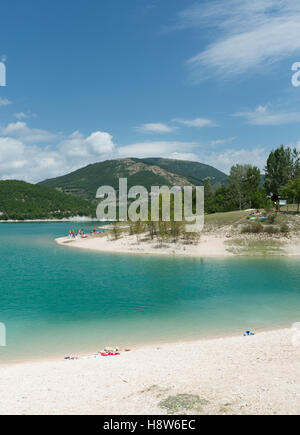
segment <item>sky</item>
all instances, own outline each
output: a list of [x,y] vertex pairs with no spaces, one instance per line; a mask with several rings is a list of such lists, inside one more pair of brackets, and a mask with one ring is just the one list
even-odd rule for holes
[[198,0],[51,0],[11,0],[1,3],[0,46],[0,60],[6,67],[6,87],[0,86],[0,179],[20,179],[33,182],[65,174],[91,163],[114,158],[133,157],[164,157],[199,161],[214,166],[228,174],[232,165],[250,163],[263,169],[269,152],[282,144],[300,148],[300,87],[292,86],[292,65],[300,60],[300,5],[294,0]]

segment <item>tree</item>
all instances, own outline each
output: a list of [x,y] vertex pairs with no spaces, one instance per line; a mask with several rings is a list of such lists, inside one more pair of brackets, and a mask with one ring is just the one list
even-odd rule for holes
[[293,171],[292,178],[297,179],[295,178],[300,178],[300,154],[295,147],[291,152],[292,157],[293,161]]
[[207,201],[205,204],[205,210],[211,213],[218,212],[224,212],[231,211],[236,209],[236,202],[235,202],[231,191],[229,187],[224,185],[217,189],[214,197],[212,201],[212,204],[209,204],[210,208],[211,209],[207,210]]
[[122,231],[123,230],[119,227],[118,222],[114,222],[112,229],[112,233],[114,240],[118,240],[120,238]]
[[208,177],[204,179],[204,196],[205,200],[213,196],[214,192],[214,190],[211,184],[211,179],[212,178]]
[[[258,167],[247,164],[248,165],[241,165],[237,164],[231,168],[230,174],[228,178],[229,185],[228,188],[228,192],[231,199],[228,204],[229,208],[222,210],[227,211],[237,208],[241,210],[247,207],[255,207],[259,208],[265,205],[265,191],[260,187],[261,181],[261,175],[260,170]],[[219,200],[220,188],[216,193],[216,200]],[[223,197],[225,193],[223,188]]]
[[150,237],[153,241],[155,234],[156,236],[157,230],[157,223],[151,220],[151,218],[150,217],[147,223],[147,225],[149,232]]
[[166,240],[168,237],[168,223],[160,220],[158,223],[158,231],[157,233],[160,244],[160,246],[162,246],[165,239]]
[[182,234],[184,234],[185,230],[184,224],[183,221],[175,221],[172,219],[170,223],[170,234],[172,237],[174,242],[178,242],[177,241]]
[[297,203],[297,212],[299,212],[300,206],[300,178],[298,178],[294,180],[290,180],[282,189],[281,187],[280,193],[281,195],[286,197],[287,199]]
[[230,174],[228,178],[229,183],[229,187],[233,201],[235,202],[237,207],[241,210],[247,206],[252,207],[255,203],[258,196],[258,191],[261,180],[260,170],[256,166],[246,165],[241,165],[237,164],[231,168]]
[[241,165],[237,164],[237,165],[231,167],[231,169],[230,174],[228,178],[229,186],[232,196],[237,205],[240,211],[243,207],[244,197],[244,182],[245,182],[248,170],[250,167],[250,165]]
[[249,165],[246,174],[245,178],[243,181],[243,188],[244,200],[250,208],[254,206],[256,207],[260,207],[261,197],[261,191],[260,193],[259,188],[261,181],[261,176],[260,171],[258,167]]
[[279,194],[280,189],[284,186],[291,180],[300,175],[300,156],[298,151],[289,147],[284,147],[282,144],[280,147],[270,153],[267,162],[265,169],[265,187],[268,193]]
[[139,220],[133,223],[133,232],[136,236],[137,240],[137,242],[140,242],[141,233],[142,235],[145,231],[145,223],[140,220]]

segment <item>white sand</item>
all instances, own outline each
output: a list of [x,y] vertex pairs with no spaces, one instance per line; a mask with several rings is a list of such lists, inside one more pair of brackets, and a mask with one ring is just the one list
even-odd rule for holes
[[[201,233],[199,242],[195,243],[186,244],[181,241],[176,243],[170,242],[161,245],[158,240],[151,240],[147,235],[143,235],[138,242],[137,236],[124,235],[117,240],[113,240],[110,234],[99,237],[90,236],[86,239],[79,238],[74,240],[67,237],[57,238],[56,242],[61,245],[77,248],[106,252],[141,254],[173,255],[180,256],[207,257],[215,257],[239,255],[238,250],[234,254],[231,248],[234,243],[234,238],[226,237],[227,231],[220,231]],[[277,238],[273,239],[265,235],[244,235],[238,234],[238,240],[251,241],[266,242],[266,246],[272,246],[272,239],[276,243],[280,242],[281,249],[268,255],[291,256],[300,256],[300,240],[296,236]],[[250,249],[247,255],[261,255],[254,247],[252,254]]]
[[292,256],[299,256],[300,254],[300,241],[296,239],[295,239],[288,243],[285,248],[286,252],[287,255]]
[[292,330],[286,330],[264,332],[252,337],[232,337],[202,341],[163,345],[159,347],[150,346],[116,356],[97,359],[82,359],[74,361],[55,361],[24,363],[13,365],[1,366],[0,377],[0,414],[160,414],[166,412],[158,405],[163,399],[180,394],[189,394],[198,395],[204,404],[187,413],[226,414],[300,414],[300,347],[292,346]]
[[221,235],[201,235],[200,243],[195,244],[173,243],[172,242],[161,245],[157,240],[153,240],[143,237],[138,241],[136,236],[123,236],[117,240],[113,240],[108,236],[106,236],[83,239],[71,240],[67,237],[59,238],[55,240],[60,245],[106,252],[154,254],[165,255],[171,255],[194,256],[200,257],[219,256],[228,256],[233,255],[227,249],[225,242],[227,238]]

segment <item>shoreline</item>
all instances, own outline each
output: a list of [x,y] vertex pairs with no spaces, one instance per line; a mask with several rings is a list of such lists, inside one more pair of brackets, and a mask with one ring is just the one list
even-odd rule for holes
[[188,257],[220,257],[233,256],[235,255],[227,251],[224,242],[226,239],[225,237],[213,236],[207,237],[198,244],[193,244],[185,245],[181,243],[170,243],[159,246],[157,241],[142,240],[138,243],[135,236],[125,236],[117,240],[111,240],[108,235],[103,235],[100,237],[73,240],[68,237],[63,237],[55,239],[55,241],[58,245],[65,246],[93,251],[112,253],[155,255],[164,255]]
[[[195,337],[176,339],[169,339],[158,341],[143,342],[131,345],[118,347],[121,353],[125,353],[125,348],[129,348],[131,353],[143,349],[151,349],[160,347],[190,344],[190,345],[201,342],[206,342],[214,340],[235,339],[233,338],[243,337],[244,331],[234,333],[230,332],[221,334],[222,333]],[[6,361],[0,362],[0,368],[5,366],[7,367],[25,364],[43,363],[64,361],[65,356],[78,357],[78,359],[92,359],[92,356],[100,352],[96,350],[97,346],[96,344],[93,349],[83,352],[76,352],[69,355],[61,354],[51,354],[53,355],[35,357],[22,360]],[[266,333],[273,333],[277,331],[291,331],[291,326],[285,326],[281,325],[272,327],[260,328],[253,330],[255,336]]]
[[[259,249],[251,251],[240,252],[232,248],[234,241],[224,235],[207,233],[203,233],[200,238],[200,242],[196,244],[184,244],[180,242],[168,242],[161,245],[157,241],[144,238],[137,242],[136,236],[131,236],[127,235],[115,240],[110,239],[108,234],[102,234],[101,237],[89,237],[85,239],[72,239],[65,237],[56,238],[55,241],[58,245],[98,252],[125,254],[159,255],[179,257],[210,258],[209,257],[223,258],[228,257],[288,257],[296,257],[300,256],[300,241],[294,241],[290,239],[284,239],[280,240],[281,245],[280,249],[271,250],[272,242],[276,246],[279,240],[265,239],[264,241],[270,250],[260,252]],[[245,237],[241,240],[247,241],[251,240],[260,244],[261,239],[250,239]]]
[[174,409],[173,414],[249,414],[300,413],[300,372],[298,368],[300,359],[300,347],[292,344],[293,330],[288,328],[261,332],[252,337],[233,336],[141,346],[128,352],[121,352],[120,356],[73,360],[48,360],[1,365],[0,379],[3,392],[0,399],[0,414],[104,414],[108,415],[119,414],[125,415],[136,414],[167,414],[163,404],[170,397],[179,397],[183,394],[199,397],[199,404],[192,410]]
[[34,219],[14,220],[0,220],[0,224],[3,223],[52,223],[50,222],[57,223],[78,222],[86,223],[89,222],[102,222],[98,220],[100,219],[89,217],[84,216],[82,217],[77,217],[58,219]]

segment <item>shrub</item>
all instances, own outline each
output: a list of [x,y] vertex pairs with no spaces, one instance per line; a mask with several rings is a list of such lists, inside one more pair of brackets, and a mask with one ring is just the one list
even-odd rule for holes
[[267,223],[274,224],[274,223],[276,219],[276,214],[274,213],[270,214],[267,216]]
[[249,225],[243,227],[241,231],[243,233],[252,233],[257,234],[263,232],[263,227],[261,223],[253,223]]
[[118,240],[121,236],[122,233],[122,229],[119,227],[117,223],[114,223],[113,227],[111,231],[112,231],[112,235],[114,240]]
[[274,227],[270,225],[268,227],[267,225],[264,229],[265,232],[269,234],[275,234],[279,232],[279,229],[276,227]]
[[266,202],[265,206],[265,210],[266,214],[270,214],[274,208],[272,201],[269,198]]
[[289,226],[286,224],[282,224],[280,228],[280,232],[286,234],[290,231]]

